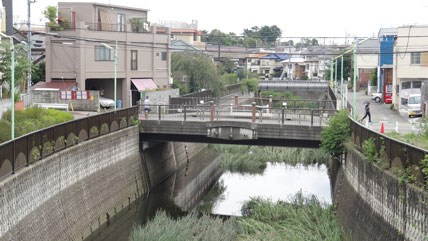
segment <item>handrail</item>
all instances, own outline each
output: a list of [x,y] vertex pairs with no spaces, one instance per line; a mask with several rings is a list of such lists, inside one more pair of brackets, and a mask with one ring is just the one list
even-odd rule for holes
[[32,132],[0,144],[0,179],[10,174],[23,167],[28,166],[32,163],[52,154],[84,141],[98,137],[109,133],[135,124],[131,119],[138,119],[138,108],[135,106],[128,108],[120,109],[91,116],[62,123]]

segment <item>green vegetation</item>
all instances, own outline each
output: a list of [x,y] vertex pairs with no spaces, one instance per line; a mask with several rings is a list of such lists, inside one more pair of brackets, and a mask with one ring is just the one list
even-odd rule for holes
[[[68,121],[73,120],[73,114],[51,109],[46,109],[35,107],[29,108],[22,111],[15,111],[15,136],[17,137],[31,132],[51,126],[57,124]],[[9,110],[4,113],[0,122],[0,142],[4,142],[10,139],[11,130],[11,111]]]
[[197,53],[183,52],[185,53],[173,53],[171,56],[171,67],[173,78],[176,83],[172,86],[179,87],[181,93],[185,94],[187,91],[191,93],[200,91],[202,89],[209,89],[213,91],[214,95],[220,96],[223,90],[223,87],[220,80],[219,80],[217,68],[210,58],[206,55]]
[[300,192],[285,202],[283,201],[274,202],[257,198],[253,198],[244,204],[242,208],[243,217],[239,218],[232,217],[224,221],[220,219],[204,214],[201,216],[193,212],[184,217],[175,219],[170,217],[163,211],[159,211],[156,215],[153,220],[143,227],[135,228],[131,236],[131,241],[154,240],[182,241],[193,240],[296,240],[347,240],[348,238],[341,227],[336,220],[333,206],[321,202],[314,196],[305,196]]
[[425,188],[428,189],[428,154],[426,154],[424,159],[420,161],[421,169],[422,172],[424,176],[425,184]]
[[319,163],[326,163],[329,156],[319,149],[293,148],[266,147],[231,145],[213,145],[212,147],[217,152],[222,154],[222,167],[226,170],[233,172],[246,172],[255,174],[263,172],[267,165],[267,162],[281,162],[293,165],[301,164],[308,165]]
[[203,35],[201,39],[204,42],[219,45],[217,44],[229,46],[235,45],[250,47],[273,46],[281,35],[283,31],[275,25],[271,26],[265,26],[257,27],[259,26],[254,26],[249,29],[243,29],[243,36],[238,36],[232,32],[228,33],[224,33],[217,29],[215,29],[210,32],[202,30]]
[[329,126],[325,128],[321,133],[321,149],[328,153],[334,157],[338,157],[342,154],[346,152],[345,142],[349,139],[350,133],[350,121],[348,117],[348,110],[342,110],[338,112],[336,116],[329,121]]
[[322,203],[314,196],[305,197],[300,191],[295,196],[290,198],[287,202],[279,201],[275,203],[258,198],[254,198],[244,204],[242,208],[242,212],[245,218],[239,220],[240,224],[243,228],[244,234],[240,236],[240,240],[334,240],[347,240],[343,230],[336,220],[334,209],[332,206]]
[[[3,86],[8,88],[3,88],[5,92],[9,92],[7,96],[11,96],[10,95],[11,73],[11,60],[10,41],[2,41],[0,48],[0,57],[2,61],[0,63],[0,72],[3,72],[1,83]],[[26,72],[28,71],[28,67],[27,56],[25,52],[21,50],[26,48],[21,44],[17,44],[15,47],[15,87],[19,89],[20,86],[23,91],[23,86],[25,82],[26,78]]]
[[158,211],[155,217],[143,227],[135,229],[131,235],[130,241],[156,241],[160,240],[171,241],[179,241],[202,240],[206,241],[231,240],[235,240],[241,232],[241,229],[235,217],[224,221],[219,218],[215,218],[205,214],[203,214],[200,218],[197,213],[192,212],[186,216],[180,218],[174,219],[170,217],[163,211]]
[[63,18],[61,22],[59,23],[56,22],[58,17],[57,7],[53,6],[47,6],[43,12],[43,15],[49,20],[48,25],[52,30],[57,31],[63,30],[69,28],[70,28],[69,18]]

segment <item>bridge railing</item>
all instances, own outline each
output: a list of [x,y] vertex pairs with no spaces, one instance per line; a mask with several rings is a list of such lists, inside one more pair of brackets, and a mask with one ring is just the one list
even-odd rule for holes
[[182,106],[178,107],[169,105],[139,105],[139,118],[143,120],[165,120],[188,121],[244,121],[258,123],[287,124],[291,124],[313,126],[326,126],[329,119],[336,114],[336,109],[322,109],[300,108],[284,108],[252,105],[217,105],[211,103],[202,105]]
[[16,172],[16,171],[57,152],[84,141],[98,137],[123,128],[136,124],[135,122],[138,118],[138,109],[137,106],[104,113],[75,120],[63,123],[33,132],[0,144],[0,179]]

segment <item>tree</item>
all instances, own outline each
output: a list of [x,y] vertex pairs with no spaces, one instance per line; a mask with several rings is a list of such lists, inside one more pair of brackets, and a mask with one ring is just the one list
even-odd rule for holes
[[321,146],[320,144],[321,149],[328,153],[337,158],[346,151],[345,143],[349,139],[350,133],[350,121],[348,117],[348,110],[340,110],[336,116],[332,118],[329,122],[329,126],[323,129],[321,133]]
[[41,81],[45,81],[45,62],[41,62],[41,63],[32,67],[32,80],[33,84],[35,84]]
[[[15,87],[22,86],[26,79],[26,71],[28,71],[28,67],[27,56],[26,52],[24,52],[24,46],[19,44],[20,45],[15,45]],[[11,54],[10,45],[9,41],[1,43],[0,56],[1,60],[0,65],[0,70],[3,74],[1,83],[7,83],[8,86],[10,86],[11,80]]]
[[258,26],[254,26],[250,29],[243,29],[244,33],[243,34],[246,38],[250,37],[251,38],[258,38],[262,40],[264,44],[269,45],[274,45],[278,38],[281,37],[282,31],[280,28],[275,25],[271,25],[273,26],[263,26],[259,28]]
[[184,79],[188,87],[189,92],[196,92],[202,89],[208,89],[212,90],[215,95],[220,95],[222,91],[222,87],[219,79],[216,67],[212,60],[207,56],[203,54],[197,53],[186,52],[182,53],[173,53],[171,57],[171,68],[173,77],[175,80],[179,80]]

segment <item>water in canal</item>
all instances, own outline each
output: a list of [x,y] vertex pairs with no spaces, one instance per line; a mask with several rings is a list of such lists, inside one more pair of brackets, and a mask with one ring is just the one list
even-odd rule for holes
[[331,203],[331,197],[330,182],[327,167],[323,164],[303,165],[299,164],[294,166],[283,163],[268,163],[263,173],[257,174],[232,173],[228,171],[222,171],[220,167],[221,158],[216,154],[209,150],[195,156],[186,173],[185,168],[178,171],[153,190],[146,197],[142,197],[113,218],[109,224],[98,228],[87,240],[129,240],[129,235],[134,227],[146,223],[159,209],[166,210],[171,216],[180,216],[193,209],[209,211],[213,214],[241,216],[241,205],[252,197],[260,197],[274,201],[279,200],[285,200],[300,191],[304,194],[313,194],[326,203]]

